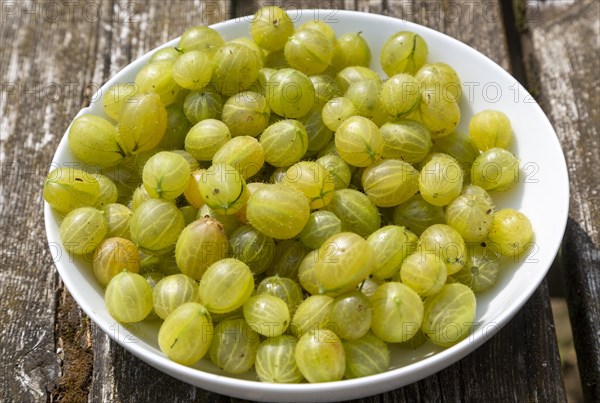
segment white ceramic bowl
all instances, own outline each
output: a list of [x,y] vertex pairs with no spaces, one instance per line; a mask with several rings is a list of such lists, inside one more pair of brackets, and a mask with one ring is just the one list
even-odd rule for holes
[[[507,194],[495,195],[498,207],[513,207],[523,212],[530,218],[536,233],[535,245],[527,256],[504,270],[498,284],[491,290],[477,296],[477,325],[470,336],[456,345],[444,350],[427,343],[414,351],[392,348],[392,368],[385,373],[358,379],[318,384],[270,384],[258,382],[254,373],[237,376],[227,375],[205,358],[193,367],[185,367],[169,360],[162,354],[157,344],[158,323],[143,323],[125,327],[116,323],[105,310],[103,291],[94,278],[90,264],[80,259],[70,259],[60,250],[59,217],[46,203],[45,208],[45,222],[48,240],[56,260],[56,266],[65,285],[86,314],[123,347],[147,363],[176,378],[201,388],[240,398],[269,401],[315,401],[357,398],[385,392],[422,379],[454,363],[487,341],[516,314],[542,281],[558,250],[567,221],[569,192],[565,160],[555,133],[546,116],[521,85],[504,70],[485,56],[468,46],[443,34],[419,25],[384,16],[348,11],[300,10],[290,14],[297,24],[315,18],[326,19],[338,35],[343,33],[361,31],[371,46],[373,57],[372,68],[381,73],[378,57],[381,46],[390,35],[401,30],[409,30],[419,33],[428,43],[430,52],[429,61],[443,61],[454,67],[463,80],[462,120],[459,129],[466,130],[469,118],[476,112],[490,108],[504,111],[511,120],[514,131],[514,143],[511,150],[521,159],[522,175],[519,185]],[[105,84],[93,98],[91,105],[79,112],[105,116],[99,97],[115,82],[131,82],[150,56],[150,52],[130,64]],[[249,35],[249,18],[239,18],[211,26],[227,40]],[[75,160],[68,148],[65,133],[52,162],[59,165]],[[176,46],[177,38],[160,47]]]

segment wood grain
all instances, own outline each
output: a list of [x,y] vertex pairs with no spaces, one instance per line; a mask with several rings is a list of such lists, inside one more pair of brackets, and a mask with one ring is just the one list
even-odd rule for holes
[[1,332],[0,401],[46,401],[60,384],[71,364],[64,362],[75,357],[64,350],[74,343],[81,328],[85,329],[79,309],[75,307],[73,316],[69,316],[70,340],[62,339],[67,335],[57,323],[61,301],[65,294],[59,283],[44,233],[41,187],[52,157],[68,122],[82,106],[84,88],[95,64],[87,56],[94,55],[98,36],[98,23],[81,17],[53,14],[47,2],[1,2],[0,69],[2,73],[2,93],[0,104],[0,153],[2,186],[0,202],[2,250],[0,254],[0,326]]
[[[1,327],[0,401],[155,401],[159,395],[163,401],[240,401],[195,388],[165,375],[140,361],[111,340],[82,314],[57,278],[44,236],[41,187],[49,162],[68,123],[102,83],[134,59],[162,43],[179,35],[188,26],[211,23],[254,12],[259,5],[255,2],[219,1],[128,2],[103,0],[78,2],[69,13],[50,14],[52,2],[16,2],[17,9],[2,8],[0,63],[2,78],[2,96],[0,105],[2,181],[1,205],[3,251],[0,257],[0,323]],[[523,309],[501,332],[472,354],[440,373],[396,391],[364,399],[370,402],[441,401],[565,401],[547,288],[544,283]],[[385,14],[420,23],[449,34],[482,51],[506,69],[510,67],[499,1],[412,1],[400,0],[364,1],[294,1],[295,6],[355,9]],[[22,4],[29,8],[30,14],[22,10]]]
[[524,25],[523,44],[529,75],[528,80],[535,96],[548,115],[556,130],[565,154],[569,171],[571,199],[569,218],[561,256],[574,339],[584,395],[587,401],[600,401],[600,232],[599,228],[600,218],[600,177],[594,167],[600,163],[600,47],[598,41],[600,34],[600,3],[593,0],[583,0],[575,2],[529,2],[520,9]]

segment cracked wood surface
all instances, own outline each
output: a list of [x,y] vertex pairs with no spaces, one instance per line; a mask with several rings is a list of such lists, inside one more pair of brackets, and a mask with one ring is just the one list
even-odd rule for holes
[[600,198],[600,177],[596,168],[600,160],[600,2],[593,0],[581,0],[576,2],[530,2],[522,9],[524,58],[532,90],[557,132],[566,158],[569,171],[571,199],[569,217],[561,257],[566,291],[584,397],[588,401],[600,401]]
[[[0,258],[0,352],[3,359],[0,365],[0,401],[156,401],[223,401],[237,400],[195,388],[163,374],[134,357],[112,341],[81,312],[60,281],[53,266],[53,253],[48,248],[44,234],[41,186],[53,154],[67,125],[100,85],[134,59],[160,44],[179,35],[188,26],[212,23],[255,11],[258,3],[218,1],[129,2],[105,0],[67,3],[59,10],[54,2],[21,1],[1,3],[0,56],[2,87],[0,127],[2,174],[1,208],[3,249]],[[388,393],[368,398],[363,401],[565,401],[564,392],[547,286],[544,282],[517,316],[498,334],[476,351],[452,366],[424,380]],[[358,1],[294,1],[295,6],[354,9],[385,14],[420,23],[446,33],[478,49],[506,69],[511,68],[499,2],[393,0]]]

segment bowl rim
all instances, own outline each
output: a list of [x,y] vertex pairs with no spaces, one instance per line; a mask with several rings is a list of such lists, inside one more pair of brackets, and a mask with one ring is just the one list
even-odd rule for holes
[[[378,374],[366,377],[325,383],[273,384],[234,378],[215,374],[176,363],[163,356],[143,348],[136,348],[134,344],[121,342],[109,328],[109,324],[96,320],[96,313],[60,263],[55,261],[55,266],[63,282],[77,303],[90,318],[112,339],[127,350],[145,362],[167,374],[198,387],[233,396],[262,400],[336,400],[341,398],[364,396],[385,392],[417,381],[444,369],[474,351],[499,331],[512,317],[516,315],[533,294],[548,272],[550,265],[528,285],[525,292],[517,298],[495,318],[495,326],[484,333],[481,328],[474,329],[470,336],[455,345],[413,363]],[[298,9],[304,12],[325,13],[335,13],[339,16],[366,17],[371,18],[373,22],[393,20],[407,29],[427,32],[428,35],[440,36],[454,46],[468,50],[486,59],[494,70],[491,74],[514,80],[510,74],[488,57],[470,46],[446,34],[416,23],[389,16],[349,10],[313,9]],[[560,150],[560,161],[554,162],[563,168],[565,177],[560,184],[567,185],[565,189],[557,189],[559,205],[563,213],[555,227],[562,236],[556,238],[551,246],[554,258],[558,252],[567,223],[570,196],[568,174],[565,157],[554,129],[539,104],[535,102],[533,106],[543,117],[544,129],[548,131],[548,141]],[[105,82],[91,98],[91,102],[96,102],[101,98],[101,94],[117,81],[116,78],[138,71],[147,61],[156,50],[177,45],[179,36],[151,50],[130,63]],[[54,218],[51,207],[44,200],[44,216],[46,235],[49,245],[53,242],[49,229]],[[219,30],[241,20],[249,20],[253,16],[244,16],[220,22],[209,26],[214,29]],[[60,161],[56,160],[58,152],[66,141],[70,125],[64,134],[52,160],[50,171]],[[80,110],[73,119],[91,111],[89,106]],[[364,393],[343,393],[349,389],[359,390]],[[526,89],[519,83],[520,90],[529,95]],[[464,348],[467,344],[473,347]]]

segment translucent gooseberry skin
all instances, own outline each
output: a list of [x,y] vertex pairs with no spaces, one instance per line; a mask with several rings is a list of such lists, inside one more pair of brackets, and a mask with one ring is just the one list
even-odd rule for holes
[[367,167],[381,158],[381,154],[384,146],[384,142],[378,127],[374,123],[368,119],[360,116],[353,116],[342,122],[336,131],[335,140],[336,148],[341,158],[346,162],[351,165],[359,167]]
[[353,340],[342,340],[346,357],[346,363],[345,378],[350,379],[372,375],[384,372],[389,368],[390,360],[390,353],[386,343],[380,339],[371,332],[369,332],[359,339]]
[[457,230],[466,242],[482,242],[487,236],[491,227],[494,213],[494,206],[491,199],[485,190],[478,188],[486,195],[468,194],[464,194],[464,192],[452,201],[446,208],[446,222],[456,230]]
[[361,32],[350,32],[352,33],[341,34],[337,39],[336,47],[333,60],[331,65],[338,71],[350,66],[363,66],[368,67],[371,61],[371,51],[368,43],[361,34]]
[[406,117],[416,116],[430,131],[433,139],[445,136],[454,131],[457,127],[460,121],[461,115],[461,111],[455,98],[444,93],[440,90],[426,89],[421,94],[421,101],[417,110]]
[[256,356],[255,367],[259,379],[264,382],[277,383],[299,383],[304,379],[295,361],[294,353],[297,342],[295,337],[288,335],[284,335],[273,338],[266,339],[259,345]]
[[293,239],[289,239],[281,241],[276,244],[273,261],[266,273],[270,276],[275,276],[275,275],[292,279],[296,279],[299,266],[305,256],[310,250],[300,242]]
[[403,227],[395,225],[387,225],[374,232],[367,238],[367,242],[374,253],[374,264],[371,276],[376,279],[388,279],[395,275],[400,269],[402,264],[406,258],[412,251],[416,250],[418,240],[417,236]]
[[188,162],[181,156],[172,152],[164,151],[153,155],[146,163],[143,170],[143,183],[146,190],[151,197],[165,199],[174,199],[181,195],[187,187],[191,173]]
[[108,204],[115,203],[118,198],[118,190],[115,183],[111,179],[104,175],[96,173],[98,174],[93,174],[93,177],[98,181],[99,187],[99,193],[97,198],[93,206],[100,209]]
[[171,313],[165,320],[159,329],[158,340],[161,351],[167,355],[169,359],[184,365],[192,365],[203,357],[208,351],[211,344],[214,332],[211,318],[209,313],[206,308],[199,303],[195,302],[189,302],[180,306]]
[[363,237],[367,237],[380,227],[381,219],[378,209],[368,197],[364,193],[351,189],[342,189],[334,192],[332,200],[324,209],[333,212],[342,222],[342,230],[353,232]]
[[348,340],[358,339],[365,335],[369,330],[371,325],[372,305],[368,297],[358,290],[354,290],[336,297],[333,303],[330,315],[330,321],[332,322],[334,331],[341,339]]
[[[248,202],[246,212],[248,220],[251,225],[271,238],[280,239],[289,239],[294,237],[299,234],[308,220],[310,213],[310,208],[305,196],[299,191],[295,189],[281,185],[268,185],[259,189],[253,193]],[[294,215],[288,214],[293,211]]]
[[165,107],[175,102],[178,98],[182,88],[174,79],[174,63],[169,61],[158,61],[160,62],[149,63],[145,65],[140,69],[135,78],[135,83],[140,93],[152,92],[160,96],[160,100]]
[[210,346],[209,353],[211,360],[214,364],[228,373],[233,374],[239,374],[248,371],[254,364],[257,350],[260,343],[260,337],[254,329],[245,322],[243,318],[232,318],[221,321],[214,329],[214,335]]
[[313,84],[315,91],[315,106],[321,107],[334,97],[342,95],[340,90],[338,86],[335,81],[335,79],[328,75],[324,74],[320,75],[314,75],[308,76]]
[[211,57],[215,54],[219,47],[223,45],[225,41],[217,31],[207,26],[194,26],[196,27],[191,27],[185,30],[180,39],[178,45],[178,49],[184,52],[187,52],[195,50],[204,52]]
[[371,272],[374,262],[373,251],[365,239],[354,233],[346,232],[342,232],[327,239],[321,246],[318,253],[317,260],[314,270],[315,278],[321,291],[331,293],[340,294],[352,290],[368,277]]
[[175,256],[178,267],[182,273],[196,280],[200,280],[210,265],[228,256],[229,244],[222,225],[216,220],[212,218],[202,218],[191,223],[182,230],[177,240],[175,248]]
[[188,185],[184,191],[184,196],[186,200],[191,206],[199,209],[200,208],[205,205],[204,199],[202,198],[199,185],[202,177],[202,173],[203,169],[197,169],[199,170],[192,171],[189,180]]
[[[137,210],[142,203],[152,198],[146,190],[144,186],[142,184],[134,190],[131,200],[130,204],[133,211]],[[174,200],[173,200],[169,200],[167,201],[174,202]]]
[[351,84],[357,82],[364,80],[379,80],[381,79],[377,73],[371,69],[365,66],[350,66],[343,69],[335,75],[335,80],[341,92],[344,93],[346,92]]
[[408,163],[403,161],[392,159],[387,159],[376,162],[365,169],[362,175],[361,181],[365,192],[377,207],[392,207],[400,204],[411,198],[417,191],[419,187],[418,182],[419,172]]
[[337,190],[344,189],[348,187],[350,183],[352,174],[350,167],[344,162],[342,158],[337,155],[331,154],[326,154],[317,159],[317,162],[323,166],[329,173],[332,178],[334,185],[334,189]]
[[404,261],[400,270],[400,278],[402,283],[410,287],[418,294],[425,297],[434,295],[439,292],[446,282],[447,276],[447,269],[445,264],[441,258],[434,254],[417,251],[407,257]]
[[312,82],[308,76],[300,71],[289,68],[282,68],[273,74],[267,83],[266,94],[266,98],[273,112],[281,116],[292,119],[301,117],[310,111],[314,104],[315,100],[315,90]]
[[260,144],[264,151],[266,162],[276,167],[285,167],[290,166],[299,161],[306,152],[308,148],[308,135],[305,128],[299,121],[291,119],[286,119],[275,123],[269,126],[262,134],[260,138]]
[[119,116],[117,138],[120,147],[127,154],[134,154],[151,150],[159,144],[163,137],[166,130],[167,122],[167,113],[164,105],[157,94],[153,93],[145,93],[132,96],[122,107]]
[[258,173],[263,166],[265,161],[265,154],[261,144],[255,138],[248,136],[239,136],[231,139],[224,144],[214,155],[213,162],[218,163],[226,163],[232,166],[241,174],[244,179],[248,179]]
[[212,160],[216,152],[231,139],[231,134],[227,125],[217,119],[209,118],[201,121],[196,124],[190,129],[185,138],[185,148],[196,160],[203,161],[208,161]]
[[122,323],[141,322],[152,310],[152,290],[145,278],[138,274],[124,271],[118,274],[111,279],[107,287],[105,294],[105,301],[108,312],[114,319]]
[[275,247],[273,239],[265,235],[250,225],[244,225],[234,230],[229,239],[230,250],[231,256],[247,264],[254,274],[260,274],[267,270],[273,260]]
[[428,46],[424,39],[419,35],[415,33],[407,31],[401,31],[389,37],[382,47],[380,54],[380,62],[383,69],[388,76],[392,76],[401,73],[415,74],[423,65],[426,61],[428,56]]
[[436,206],[444,206],[448,204],[458,196],[462,190],[463,180],[463,172],[458,162],[453,158],[445,154],[434,154],[434,157],[429,160],[423,167],[419,176],[419,188],[421,196],[429,203]]
[[329,211],[316,211],[311,214],[307,223],[299,235],[300,240],[303,244],[312,249],[317,249],[330,237],[342,231],[342,222],[335,214]]
[[506,149],[510,146],[512,139],[512,130],[510,121],[507,115],[500,111],[494,110],[484,110],[474,115],[469,122],[469,134],[472,142],[477,149],[481,151],[485,151],[495,147]]
[[334,41],[335,39],[335,32],[331,26],[325,22],[320,20],[316,20],[312,19],[300,25],[299,30],[308,29],[312,30],[316,30],[325,35],[329,40]]
[[111,119],[116,120],[118,119],[120,111],[124,103],[132,96],[139,92],[137,85],[134,83],[126,83],[122,84],[113,84],[102,97],[102,105],[105,112]]
[[199,161],[194,158],[190,153],[185,150],[181,149],[176,149],[178,150],[172,150],[171,152],[180,156],[184,158],[188,164],[190,171],[194,171],[199,169],[200,165]]
[[343,122],[353,116],[357,116],[359,112],[353,102],[348,98],[344,96],[337,96],[339,97],[334,97],[325,103],[321,112],[322,119],[327,128],[335,132]]
[[185,221],[183,215],[176,206],[172,202],[155,199],[149,199],[141,204],[133,213],[130,224],[131,239],[138,247],[143,252],[152,255],[159,255],[167,253],[173,249],[178,238],[185,225]]
[[308,200],[310,208],[315,209],[321,208],[330,202],[333,196],[334,188],[334,184],[332,179],[328,172],[323,166],[316,162],[312,161],[301,161],[288,168],[282,182],[283,185],[294,188],[302,192]]
[[333,131],[327,127],[323,121],[321,110],[313,107],[309,113],[299,119],[307,132],[308,143],[306,155],[313,155],[315,154],[330,142],[333,136]]
[[153,304],[155,313],[163,320],[167,318],[170,313],[185,303],[190,302],[198,302],[198,284],[190,277],[183,274],[175,274],[162,278],[153,288]]
[[130,241],[126,239],[115,237],[104,239],[98,246],[94,252],[93,261],[93,268],[94,274],[101,286],[106,287],[112,278],[122,271],[126,271],[136,273],[140,272],[140,256],[137,247]]
[[409,74],[401,73],[393,76],[386,80],[382,87],[380,98],[382,106],[388,114],[396,118],[405,116],[418,107],[421,100],[421,92],[418,80]]
[[332,331],[325,329],[311,330],[300,338],[295,349],[295,356],[298,367],[305,378],[311,383],[337,381],[342,379],[344,374],[346,363],[344,350],[341,340]]
[[213,89],[204,88],[201,92],[194,91],[189,93],[186,97],[183,104],[183,111],[186,117],[191,124],[195,124],[206,119],[218,119],[221,117],[223,106],[223,101],[221,95]]
[[260,61],[262,67],[265,65],[266,57],[265,51],[252,39],[244,36],[245,37],[239,37],[228,41],[232,43],[237,43],[245,46],[252,50],[256,55]]
[[436,138],[433,146],[432,151],[444,153],[449,155],[457,160],[465,172],[469,172],[473,163],[479,154],[478,150],[473,145],[468,134],[458,131],[454,131],[442,137]]
[[416,121],[407,119],[402,119],[386,123],[380,127],[380,132],[384,140],[384,147],[382,153],[382,157],[388,159],[398,159],[412,164],[419,162],[425,158],[432,148],[431,132],[422,124]]
[[260,9],[255,13],[250,26],[250,32],[255,42],[262,48],[271,51],[282,49],[294,31],[294,27],[293,22],[286,12],[282,8],[274,6],[267,6]]
[[[235,215],[236,221],[239,225],[243,225],[248,224],[247,211],[247,202]],[[262,187],[266,185],[266,183],[260,182],[251,182],[246,184],[250,195],[250,196],[257,190]]]
[[443,263],[445,263],[447,270],[447,274],[452,274],[458,271],[464,266],[466,257],[466,247],[464,241],[458,232],[448,225],[444,224],[434,224],[426,229],[420,236],[418,245],[420,254],[433,254],[440,258]]
[[225,163],[213,163],[211,166],[202,172],[199,187],[200,193],[205,203],[218,213],[226,215],[233,215],[245,205],[249,197],[249,192],[244,179],[238,171],[230,165]]
[[125,154],[117,142],[117,130],[115,126],[107,120],[97,116],[89,114],[85,114],[75,119],[69,128],[68,139],[69,149],[72,151],[76,158],[86,163],[95,165],[103,168],[116,165],[124,158]]
[[261,134],[268,124],[271,111],[266,98],[262,94],[252,91],[243,91],[232,96],[226,101],[224,105],[221,119],[229,128],[233,137],[245,135],[244,136],[256,137]]
[[102,212],[100,210],[90,207],[80,207],[69,212],[62,221],[59,232],[62,244],[70,254],[83,255],[93,252],[104,238],[107,230],[107,224]]
[[292,68],[299,70],[308,75],[319,74],[326,70],[330,64],[334,54],[334,47],[332,41],[323,33],[317,30],[311,29],[299,29],[289,38],[284,48],[284,54],[286,59]]
[[220,47],[216,52],[212,60],[213,72],[211,78],[211,82],[218,91],[225,95],[230,96],[247,89],[255,82],[258,77],[258,73],[262,66],[259,59],[253,50],[242,44],[228,42]]
[[243,307],[244,318],[248,324],[250,324],[257,333],[267,337],[277,337],[284,333],[287,329],[290,323],[290,314],[288,306],[281,298],[268,294],[258,294],[249,298],[245,303]]
[[380,79],[373,80],[364,80],[352,83],[346,92],[345,97],[351,100],[355,107],[359,115],[367,118],[371,120],[378,126],[380,126],[391,119],[392,117],[384,108],[381,101],[382,83]]
[[485,151],[476,158],[471,168],[471,182],[476,185],[488,191],[505,191],[511,189],[519,180],[519,161],[515,155],[504,149],[495,147]]
[[388,282],[379,286],[371,298],[373,306],[373,312],[371,329],[375,335],[384,341],[394,343],[407,341],[415,335],[419,329],[423,320],[424,308],[420,296],[409,287],[399,282]]
[[420,84],[422,88],[440,90],[447,96],[452,96],[458,103],[462,96],[461,82],[460,78],[454,69],[446,63],[440,62],[436,62],[434,63],[429,63],[424,65],[416,72],[415,77]]
[[255,293],[256,295],[263,294],[268,294],[282,299],[287,304],[290,315],[294,314],[297,308],[304,299],[304,296],[301,288],[297,281],[292,280],[292,279],[275,275],[276,276],[267,277],[260,282]]
[[210,311],[218,314],[230,312],[242,306],[250,297],[254,289],[254,282],[253,275],[249,268],[245,263],[233,258],[225,258],[214,263],[207,269],[199,283],[199,294],[202,304]]
[[316,265],[318,258],[318,248],[309,252],[302,260],[298,268],[298,279],[303,289],[311,295],[318,295],[320,291],[319,286],[315,277],[314,273],[314,269]]
[[293,334],[298,338],[307,333],[309,330],[320,329],[324,328],[328,323],[334,298],[326,295],[313,295],[306,298],[298,307],[292,318],[292,321],[290,327]]
[[129,225],[133,212],[127,207],[118,203],[113,203],[103,206],[101,209],[107,222],[107,229],[106,238],[118,237],[130,240],[130,234]]
[[483,292],[493,287],[497,282],[501,269],[499,255],[496,253],[497,249],[492,245],[489,247],[478,244],[467,245],[467,257],[465,265],[461,270],[452,275],[452,279],[470,287],[474,293]]
[[210,83],[213,69],[210,56],[206,52],[193,50],[195,51],[188,51],[181,55],[179,57],[175,62],[172,69],[172,74],[175,82],[181,87],[188,89],[197,91],[200,90]]
[[418,236],[426,229],[433,224],[445,224],[445,214],[442,207],[433,205],[424,200],[422,196],[418,194],[394,209],[393,220],[396,225],[403,226]]
[[51,171],[47,176],[44,182],[43,191],[43,196],[46,202],[53,208],[61,213],[65,214],[76,208],[86,206],[90,206],[94,205],[99,195],[100,189],[98,181],[92,175],[78,169],[64,167],[60,167]]
[[494,216],[488,236],[492,246],[503,256],[517,258],[525,253],[532,245],[534,234],[530,219],[524,214],[514,209],[506,208],[497,211]]
[[444,347],[448,347],[454,345],[467,336],[472,327],[475,318],[476,306],[475,296],[472,290],[468,287],[462,284],[455,283],[446,285],[434,296],[425,299],[423,320],[421,329],[428,339],[435,344]]
[[167,47],[169,48],[164,48],[160,49],[153,53],[149,60],[149,63],[165,61],[174,63],[179,57],[181,54],[176,48],[172,47]]

